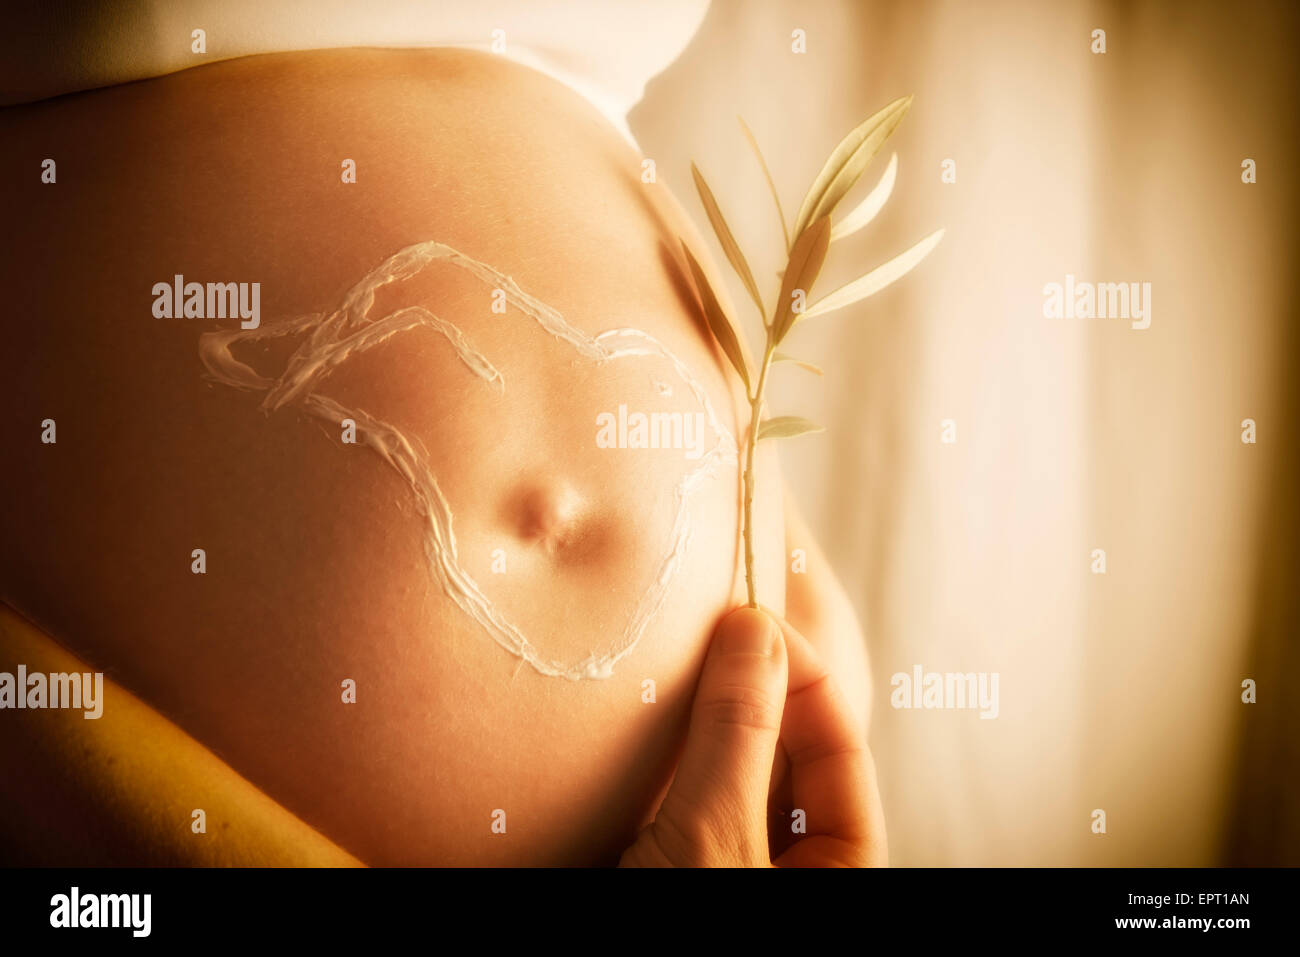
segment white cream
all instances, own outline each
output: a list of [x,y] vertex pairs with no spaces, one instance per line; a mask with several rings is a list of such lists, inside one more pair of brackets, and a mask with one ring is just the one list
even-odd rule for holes
[[[211,332],[201,335],[198,349],[210,379],[234,388],[266,393],[260,406],[266,414],[292,405],[331,423],[354,419],[357,439],[371,448],[410,485],[425,526],[425,549],[433,576],[447,595],[500,645],[544,675],[577,679],[609,677],[615,665],[633,650],[666,599],[673,576],[679,571],[692,534],[687,499],[720,465],[738,462],[736,441],[718,418],[703,385],[680,359],[648,333],[630,328],[613,329],[592,337],[568,324],[557,311],[527,294],[506,275],[443,244],[431,240],[401,249],[357,283],[337,310],[277,320],[254,328]],[[676,509],[668,551],[659,564],[653,580],[634,608],[621,637],[607,653],[568,663],[544,657],[515,624],[506,619],[459,564],[452,512],[418,442],[395,426],[358,408],[347,408],[317,390],[324,376],[350,357],[409,329],[426,326],[442,334],[471,373],[503,392],[505,378],[453,324],[418,306],[405,306],[376,320],[368,317],[379,287],[412,277],[434,261],[446,261],[466,271],[494,289],[502,289],[508,302],[582,355],[598,363],[631,358],[665,358],[702,407],[715,441],[675,486]],[[231,355],[234,344],[307,334],[278,379],[268,379]]]

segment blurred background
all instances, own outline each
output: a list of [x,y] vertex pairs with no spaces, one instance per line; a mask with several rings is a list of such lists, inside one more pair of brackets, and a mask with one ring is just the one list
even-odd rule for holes
[[[892,149],[900,156],[894,195],[870,227],[833,245],[818,289],[823,295],[945,226],[943,243],[907,278],[861,304],[800,325],[787,349],[826,368],[825,380],[790,369],[774,378],[772,408],[826,424],[827,432],[782,447],[790,487],[853,599],[866,631],[875,675],[874,739],[895,865],[1058,864],[1135,865],[1300,864],[1297,558],[1296,346],[1297,7],[1285,3],[773,2],[714,0],[697,36],[628,117],[632,133],[712,242],[688,169],[693,158],[703,170],[769,297],[785,255],[767,186],[735,120],[742,114],[764,150],[789,220],[821,164],[842,135],[897,96],[916,94],[911,112],[843,206],[845,212],[876,183]],[[1086,282],[1151,282],[1151,327],[1135,331],[1126,320],[1044,319],[1043,286],[1069,275]],[[924,671],[999,673],[1000,715],[990,721],[973,711],[891,709],[890,675]],[[731,297],[756,350],[758,330],[743,289],[732,275]],[[1255,160],[1258,183],[1242,183],[1242,161]],[[1242,703],[1244,679],[1257,682],[1257,703]],[[805,31],[807,53],[791,53],[793,30]],[[1257,443],[1242,443],[1245,418],[1256,421]],[[1093,549],[1105,550],[1106,573],[1093,573]],[[953,420],[956,442],[941,443],[942,420]],[[1094,809],[1106,811],[1106,833],[1093,833]],[[944,160],[955,161],[956,182],[940,181]],[[1095,29],[1105,30],[1106,53],[1092,53]]]

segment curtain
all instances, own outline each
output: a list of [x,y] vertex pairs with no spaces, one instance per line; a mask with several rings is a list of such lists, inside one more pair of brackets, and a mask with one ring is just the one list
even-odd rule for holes
[[[782,369],[770,392],[774,413],[805,415],[828,429],[782,447],[788,483],[862,618],[875,676],[872,735],[896,865],[1300,863],[1297,739],[1296,476],[1296,192],[1292,170],[1297,137],[1296,9],[1281,4],[924,2],[715,3],[693,43],[630,114],[631,131],[707,236],[711,235],[689,177],[693,159],[709,181],[768,296],[774,296],[785,251],[767,187],[734,117],[742,114],[765,152],[788,219],[838,138],[898,95],[916,95],[910,112],[842,209],[866,194],[896,150],[899,170],[890,202],[863,232],[833,243],[815,299],[944,227],[944,240],[914,272],[865,303],[801,324],[785,349],[825,368],[825,379]],[[969,708],[893,708],[891,676],[929,672],[998,675],[997,717]],[[1045,317],[1050,284],[1150,283],[1147,319],[1131,318]],[[731,299],[755,349],[758,329],[742,285],[731,282]],[[807,52],[792,52],[801,29]]]

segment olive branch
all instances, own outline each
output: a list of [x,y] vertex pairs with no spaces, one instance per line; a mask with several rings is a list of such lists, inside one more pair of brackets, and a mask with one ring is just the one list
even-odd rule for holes
[[894,101],[856,128],[837,145],[805,195],[790,234],[773,179],[753,134],[741,118],[740,124],[766,179],[779,216],[788,258],[776,304],[769,318],[755,279],[708,185],[694,163],[690,165],[700,199],[727,258],[753,300],[767,334],[756,382],[749,369],[729,318],[722,309],[697,260],[680,241],[712,335],[744,383],[751,410],[751,422],[745,455],[742,528],[749,607],[757,608],[753,545],[754,460],[758,442],[771,438],[788,438],[824,429],[797,415],[760,419],[769,373],[775,363],[790,362],[822,376],[822,369],[777,350],[799,321],[824,315],[875,294],[914,268],[940,241],[945,230],[937,230],[905,252],[808,306],[804,305],[826,257],[830,243],[860,230],[876,216],[893,190],[898,156],[893,155],[879,183],[856,208],[832,227],[830,216],[907,113],[913,99],[910,95]]

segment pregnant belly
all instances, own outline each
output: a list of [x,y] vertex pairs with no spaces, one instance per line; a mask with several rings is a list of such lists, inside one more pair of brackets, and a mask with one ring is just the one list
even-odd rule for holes
[[[3,111],[6,206],[15,210],[14,256],[7,262],[4,378],[15,385],[2,437],[16,464],[1,480],[6,501],[1,597],[182,726],[290,810],[370,863],[581,863],[613,860],[651,811],[669,776],[707,637],[718,616],[740,599],[736,444],[747,425],[742,396],[702,331],[676,256],[677,235],[699,241],[662,185],[640,183],[638,159],[581,99],[536,74],[486,56],[450,51],[343,51],[240,59],[138,84]],[[783,564],[776,464],[763,460],[760,475],[760,581],[779,610]],[[58,164],[53,185],[32,174],[48,156]],[[53,419],[57,441],[41,442],[44,421]]]

